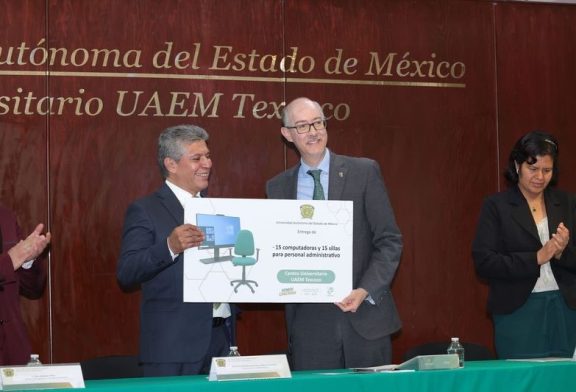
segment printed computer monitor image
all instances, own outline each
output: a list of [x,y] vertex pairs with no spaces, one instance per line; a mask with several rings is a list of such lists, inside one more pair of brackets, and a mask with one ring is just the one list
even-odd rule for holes
[[240,230],[240,218],[226,215],[196,214],[196,224],[205,234],[205,241],[199,247],[199,249],[214,249],[213,257],[200,259],[201,262],[206,264],[211,263],[227,261],[231,261],[233,256],[230,251],[228,255],[220,255],[220,249],[234,247],[238,233]]

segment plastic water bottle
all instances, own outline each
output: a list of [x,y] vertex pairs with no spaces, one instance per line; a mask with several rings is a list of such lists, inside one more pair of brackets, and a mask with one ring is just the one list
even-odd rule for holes
[[39,355],[37,354],[31,354],[30,357],[29,362],[28,360],[27,366],[38,366],[42,365],[42,364],[39,359]]
[[234,357],[241,356],[241,355],[238,350],[238,347],[236,346],[230,346],[230,350],[228,356],[229,357]]
[[457,354],[459,359],[459,366],[464,368],[465,351],[464,347],[462,345],[459,341],[459,337],[451,337],[451,342],[447,349],[447,353],[450,354]]

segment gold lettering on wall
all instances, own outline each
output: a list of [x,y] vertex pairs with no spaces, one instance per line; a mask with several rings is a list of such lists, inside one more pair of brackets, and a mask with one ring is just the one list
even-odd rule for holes
[[[459,89],[466,88],[466,65],[460,61],[450,61],[432,51],[427,58],[416,58],[408,51],[383,53],[371,50],[362,57],[349,57],[345,48],[337,48],[323,56],[306,54],[297,46],[292,46],[283,54],[262,52],[254,48],[247,51],[238,51],[234,46],[213,44],[209,46],[197,41],[184,47],[173,41],[166,41],[150,52],[136,48],[125,50],[114,48],[47,48],[46,38],[40,38],[34,46],[25,42],[12,46],[0,46],[0,77],[38,77],[95,79],[102,78],[126,79],[193,80],[215,82],[335,85],[386,87]],[[233,92],[228,98],[223,92],[181,91],[146,91],[142,89],[131,90],[120,85],[116,89],[115,102],[107,102],[88,88],[79,88],[68,96],[48,96],[19,87],[9,91],[0,91],[0,115],[97,116],[108,110],[121,117],[135,116],[158,117],[220,117],[222,100],[228,100],[233,109],[232,118],[241,119],[248,117],[259,119],[279,118],[283,103],[257,98],[253,93]],[[336,120],[343,121],[350,117],[351,109],[347,103],[325,103],[323,107]]]

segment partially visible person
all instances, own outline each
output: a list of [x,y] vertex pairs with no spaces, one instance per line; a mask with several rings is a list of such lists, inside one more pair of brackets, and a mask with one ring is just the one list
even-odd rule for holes
[[212,357],[226,356],[232,339],[227,328],[234,321],[231,315],[234,311],[228,304],[196,303],[183,303],[184,250],[201,245],[205,236],[199,228],[191,224],[184,224],[184,206],[207,189],[212,165],[212,161],[207,143],[208,133],[202,128],[192,125],[181,125],[165,129],[159,137],[157,161],[165,182],[156,192],[133,202],[128,208],[125,219],[120,256],[117,268],[117,278],[123,289],[140,286],[142,290],[140,325],[140,359],[144,376],[173,376],[205,373],[209,371]]
[[26,239],[22,240],[21,233],[15,214],[7,208],[0,206],[0,366],[11,365],[22,365],[28,362],[31,352],[31,346],[21,312],[20,295],[33,299],[39,298],[42,294],[45,285],[46,277],[45,269],[41,260],[36,260],[41,254],[50,242],[51,237],[50,233],[43,234],[44,224],[38,224],[35,229]]
[[302,158],[298,164],[268,181],[266,187],[267,197],[274,199],[320,199],[353,201],[353,290],[336,304],[286,304],[286,317],[290,350],[295,370],[324,369],[376,366],[391,363],[391,334],[400,329],[401,323],[391,291],[391,285],[400,260],[402,248],[402,239],[378,164],[371,159],[352,157],[335,154],[327,148],[328,136],[326,119],[320,105],[315,101],[302,97],[291,101],[283,110],[281,133],[287,140],[295,145]]
[[496,351],[500,358],[527,358],[557,356],[569,358],[573,355],[576,343],[576,259],[574,234],[576,234],[576,199],[573,195],[554,188],[558,178],[559,145],[555,137],[545,132],[533,131],[520,138],[511,151],[505,175],[510,184],[509,189],[488,197],[483,204],[472,249],[472,254],[478,276],[489,284],[488,310],[493,318]]

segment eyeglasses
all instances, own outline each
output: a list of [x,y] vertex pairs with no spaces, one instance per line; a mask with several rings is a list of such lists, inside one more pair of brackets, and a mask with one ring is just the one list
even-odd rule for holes
[[326,129],[326,121],[327,120],[323,119],[321,120],[317,120],[311,123],[309,123],[299,124],[295,126],[286,127],[284,128],[291,129],[295,129],[298,134],[302,134],[310,132],[310,131],[312,127],[317,131],[321,131]]

